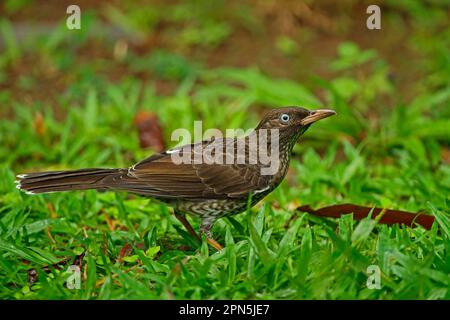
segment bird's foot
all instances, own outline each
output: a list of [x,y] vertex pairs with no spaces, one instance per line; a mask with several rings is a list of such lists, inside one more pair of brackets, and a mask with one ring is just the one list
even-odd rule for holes
[[217,241],[212,238],[207,238],[207,242],[213,247],[217,250],[219,251],[223,249],[223,248]]
[[223,249],[223,248],[217,241],[213,239],[211,230],[213,225],[213,221],[208,220],[204,220],[201,222],[200,229],[200,234],[203,235],[203,233],[206,237],[208,243],[217,250],[219,251]]

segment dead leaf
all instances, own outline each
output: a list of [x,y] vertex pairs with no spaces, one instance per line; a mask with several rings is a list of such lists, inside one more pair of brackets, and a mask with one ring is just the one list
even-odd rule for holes
[[52,203],[47,203],[47,207],[50,213],[51,218],[55,219],[56,217],[57,219],[58,215],[55,210]]
[[118,262],[122,262],[124,257],[129,256],[130,256],[133,251],[131,244],[127,243],[121,248],[119,255]]
[[[376,208],[374,208],[372,214],[372,218],[375,219],[381,214],[383,216],[379,217],[379,224],[395,225],[394,224],[406,225],[410,227],[414,227],[418,224],[429,230],[434,222],[434,217],[421,212],[417,213],[413,213],[399,210]],[[302,206],[297,208],[298,211],[306,212],[317,216],[337,218],[345,214],[353,213],[354,219],[357,220],[361,220],[369,215],[372,207],[363,206],[351,204],[340,204],[321,208],[316,210],[312,209],[309,205]]]
[[103,213],[104,217],[110,231],[115,231],[116,227],[116,220],[110,218],[107,213],[102,207],[100,210],[101,213]]
[[145,111],[141,111],[137,113],[134,119],[134,123],[138,131],[139,142],[141,148],[151,148],[158,152],[165,151],[165,146],[162,129],[158,116],[151,112]]
[[186,256],[185,258],[176,264],[175,265],[172,269],[172,273],[177,274],[179,274],[181,271],[182,270],[182,266],[185,266],[187,262],[191,259],[191,256]]
[[446,164],[450,164],[450,148],[446,147],[442,147],[441,150],[441,155],[442,161]]
[[139,250],[144,250],[146,249],[145,244],[144,242],[139,242],[135,244],[136,248],[141,249]]
[[44,135],[46,132],[47,127],[46,126],[42,113],[38,112],[36,112],[34,116],[33,123],[34,128],[35,132],[38,136],[44,136]]

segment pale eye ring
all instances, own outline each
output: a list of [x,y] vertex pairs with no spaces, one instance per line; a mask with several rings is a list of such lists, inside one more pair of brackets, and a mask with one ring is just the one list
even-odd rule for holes
[[289,121],[290,117],[289,115],[285,113],[286,114],[282,114],[280,117],[281,121],[287,123]]

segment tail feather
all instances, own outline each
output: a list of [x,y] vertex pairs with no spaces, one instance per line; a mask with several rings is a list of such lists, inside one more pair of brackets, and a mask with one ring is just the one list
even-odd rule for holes
[[94,189],[104,189],[108,187],[104,182],[105,179],[109,180],[115,176],[121,176],[126,169],[103,169],[93,168],[91,169],[87,169],[63,171],[53,171],[32,173],[17,176],[17,188],[31,194],[67,191]]

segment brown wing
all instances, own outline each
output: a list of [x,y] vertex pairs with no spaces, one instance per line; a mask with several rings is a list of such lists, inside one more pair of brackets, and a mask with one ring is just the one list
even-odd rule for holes
[[[245,164],[218,164],[194,163],[194,151],[197,144],[178,148],[154,155],[138,163],[129,169],[128,174],[119,178],[127,190],[142,194],[160,198],[202,199],[207,198],[221,199],[247,197],[249,193],[265,189],[270,183],[270,176],[262,176],[257,165]],[[184,152],[190,152],[191,162],[178,164],[174,162],[172,156],[176,152],[181,157],[188,154]],[[219,140],[201,142],[202,147],[213,146]],[[223,147],[223,141],[231,141],[227,139],[221,141]]]

